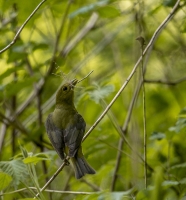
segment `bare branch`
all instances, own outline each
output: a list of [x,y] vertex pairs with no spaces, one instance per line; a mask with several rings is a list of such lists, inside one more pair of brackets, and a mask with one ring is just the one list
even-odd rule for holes
[[43,1],[38,4],[38,5],[30,15],[19,29],[15,36],[10,44],[5,47],[4,49],[0,50],[0,54],[7,50],[8,49],[17,41],[18,37],[22,31],[23,29],[32,17],[41,6],[46,0],[43,0]]
[[[6,134],[7,124],[5,123],[3,123],[1,127],[0,134],[0,153],[1,151],[1,150],[3,146],[4,138]],[[6,119],[7,118],[9,118],[10,114],[10,112],[7,108],[5,114]]]
[[142,58],[141,65],[141,70],[142,84],[143,100],[143,118],[144,132],[143,130],[144,134],[144,139],[143,137],[144,143],[143,142],[144,147],[144,174],[145,188],[147,188],[147,143],[146,145],[147,141],[146,124],[146,100],[145,91],[144,74],[144,69],[143,62],[144,58],[143,54],[143,50],[145,43],[145,42],[144,38],[140,36],[135,40],[139,40],[141,48],[141,54]]
[[111,191],[114,191],[115,184],[117,177],[117,173],[121,162],[122,152],[121,152],[124,142],[123,138],[120,138],[118,146],[119,151],[118,152],[117,156],[117,160],[114,170],[114,174],[111,185]]
[[87,181],[86,179],[82,178],[80,181],[86,184],[92,188],[93,190],[97,191],[101,191],[101,189],[96,185]]
[[54,66],[56,58],[56,54],[58,50],[58,47],[62,32],[63,32],[65,24],[68,14],[70,10],[71,5],[73,1],[74,0],[69,0],[66,8],[62,19],[61,20],[60,27],[56,37],[56,41],[55,42],[53,54],[51,60],[50,66],[47,72],[46,77],[50,75],[52,73]]
[[76,83],[78,83],[82,81],[88,77],[93,71],[93,69],[90,73],[83,78]]
[[[54,174],[45,185],[41,188],[40,193],[44,191],[46,188],[56,177],[62,170],[65,166],[66,165],[65,160],[62,164]],[[37,193],[35,197],[35,198],[39,196],[39,193]],[[66,160],[69,160],[69,157],[67,156]]]

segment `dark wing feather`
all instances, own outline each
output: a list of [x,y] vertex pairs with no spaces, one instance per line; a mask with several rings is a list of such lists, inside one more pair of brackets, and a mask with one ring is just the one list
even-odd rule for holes
[[69,151],[69,155],[70,157],[74,157],[78,149],[81,145],[82,139],[84,135],[86,124],[83,118],[80,114],[78,114],[78,113],[74,115],[74,118],[73,123],[68,126],[64,131],[64,141],[66,146],[68,147]]
[[64,150],[65,146],[63,138],[63,130],[60,129],[55,126],[52,120],[52,114],[53,113],[49,114],[45,123],[46,130],[51,143],[52,143],[53,146],[56,151],[62,160],[63,158],[64,160]]

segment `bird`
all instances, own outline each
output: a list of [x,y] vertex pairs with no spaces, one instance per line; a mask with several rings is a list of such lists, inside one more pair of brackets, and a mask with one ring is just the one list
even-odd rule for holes
[[56,95],[56,99],[55,108],[53,112],[49,114],[46,120],[45,125],[46,131],[50,141],[52,145],[61,159],[65,161],[67,155],[69,156],[73,166],[75,174],[76,179],[80,179],[86,174],[96,174],[95,170],[89,165],[84,156],[82,150],[82,139],[85,133],[86,123],[82,116],[79,114],[74,105],[74,88],[78,82],[77,78],[67,82],[61,86]]

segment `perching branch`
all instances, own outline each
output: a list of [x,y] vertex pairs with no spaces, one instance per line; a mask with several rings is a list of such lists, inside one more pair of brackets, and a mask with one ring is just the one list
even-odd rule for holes
[[7,45],[4,49],[0,50],[0,55],[2,53],[11,47],[17,40],[19,36],[23,29],[26,25],[36,12],[46,0],[43,0],[43,1],[38,4],[38,5],[26,20],[19,29],[15,36],[10,44]]
[[[46,188],[56,177],[62,170],[65,166],[66,165],[65,161],[62,163],[62,164],[54,174],[45,185],[41,188],[40,193],[44,191]],[[38,192],[34,198],[38,197],[39,195],[39,194]],[[69,160],[69,159],[68,155],[67,158],[65,160]]]

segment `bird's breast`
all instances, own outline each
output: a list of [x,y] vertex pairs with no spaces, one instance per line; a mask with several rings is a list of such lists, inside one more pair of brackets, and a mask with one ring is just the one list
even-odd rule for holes
[[55,125],[59,128],[63,130],[67,128],[66,127],[70,124],[72,124],[74,120],[74,115],[77,113],[72,110],[60,109],[55,109],[53,113],[53,121]]

